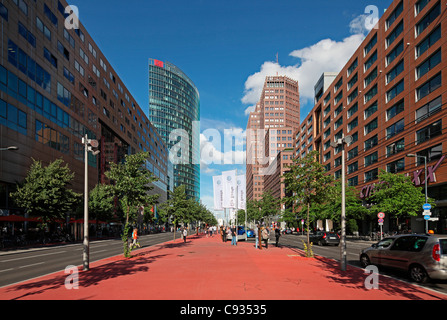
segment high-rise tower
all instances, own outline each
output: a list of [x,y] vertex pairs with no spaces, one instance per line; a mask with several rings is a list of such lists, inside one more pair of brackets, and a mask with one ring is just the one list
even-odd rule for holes
[[[260,99],[256,106],[254,111],[250,113],[247,125],[247,163],[246,167],[247,185],[247,201],[252,199],[259,200],[263,195],[265,184],[265,178],[269,175],[274,175],[279,177],[282,173],[277,171],[275,166],[274,173],[270,172],[266,174],[266,168],[272,159],[289,160],[291,154],[283,157],[278,157],[278,153],[293,150],[293,134],[298,128],[300,124],[300,114],[299,91],[298,82],[286,76],[267,76]],[[271,183],[273,188],[279,187],[282,183]],[[277,193],[274,189],[270,191]]]
[[183,132],[185,141],[187,142],[186,150],[181,150],[183,158],[181,164],[174,164],[174,186],[185,185],[187,196],[192,197],[196,199],[200,199],[200,132],[199,128],[200,114],[200,99],[198,90],[189,77],[173,64],[154,59],[149,59],[149,118],[171,152],[176,145],[178,135],[174,132]]

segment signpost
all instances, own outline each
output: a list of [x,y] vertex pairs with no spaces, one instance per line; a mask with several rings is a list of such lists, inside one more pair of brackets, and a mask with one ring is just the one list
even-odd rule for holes
[[382,228],[384,221],[385,213],[381,212],[379,213],[378,214],[378,223],[380,227],[380,240],[382,240]]

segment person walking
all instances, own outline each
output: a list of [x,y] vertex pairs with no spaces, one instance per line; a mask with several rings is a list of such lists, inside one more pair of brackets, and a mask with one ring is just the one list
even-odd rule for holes
[[187,235],[188,233],[186,227],[183,229],[183,238],[185,244],[186,242]]
[[133,241],[131,245],[132,248],[137,247],[141,247],[138,241],[137,242],[138,238],[138,232],[137,228],[134,228],[132,233],[132,237]]
[[265,227],[264,227],[261,234],[262,238],[262,242],[263,240],[265,244],[265,248],[268,249],[269,232],[267,228]]
[[254,231],[255,235],[255,248],[258,249],[259,243],[259,224],[256,224]]
[[281,233],[279,228],[277,226],[275,229],[276,246],[277,248],[279,245],[279,238],[281,237]]
[[232,226],[231,231],[232,240],[231,245],[237,245],[236,237],[237,237],[236,231],[236,227],[234,226]]
[[223,226],[221,226],[220,229],[220,233],[222,240],[222,242],[225,242],[225,234]]

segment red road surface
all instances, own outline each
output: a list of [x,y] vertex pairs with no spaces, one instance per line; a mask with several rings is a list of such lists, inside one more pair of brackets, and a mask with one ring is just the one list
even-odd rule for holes
[[285,247],[277,248],[270,244],[269,249],[255,250],[253,242],[239,242],[237,246],[231,246],[231,242],[222,243],[218,236],[212,238],[200,237],[188,237],[187,244],[179,240],[133,251],[133,257],[129,259],[118,256],[90,264],[90,270],[84,273],[79,265],[79,289],[68,290],[64,285],[68,275],[63,271],[14,285],[0,288],[0,299],[5,300],[17,299],[40,300],[76,300],[80,299],[93,300],[139,300],[331,300],[446,300],[447,296],[442,294],[400,281],[380,276],[378,290],[365,288],[365,280],[368,276],[363,270],[348,265],[347,272],[342,272],[338,262],[324,258],[308,259],[301,256],[301,252]]

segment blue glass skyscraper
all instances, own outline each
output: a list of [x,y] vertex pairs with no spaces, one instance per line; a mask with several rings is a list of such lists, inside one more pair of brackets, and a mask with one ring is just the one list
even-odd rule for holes
[[[149,59],[149,117],[151,122],[156,128],[168,149],[177,157],[177,153],[182,153],[182,160],[180,164],[174,164],[174,187],[185,185],[187,196],[198,200],[200,197],[200,132],[199,128],[200,114],[200,98],[198,90],[189,77],[173,64],[154,59]],[[182,139],[186,143],[185,147],[180,151],[176,149],[178,142]],[[178,132],[182,132],[185,137],[181,138]]]

